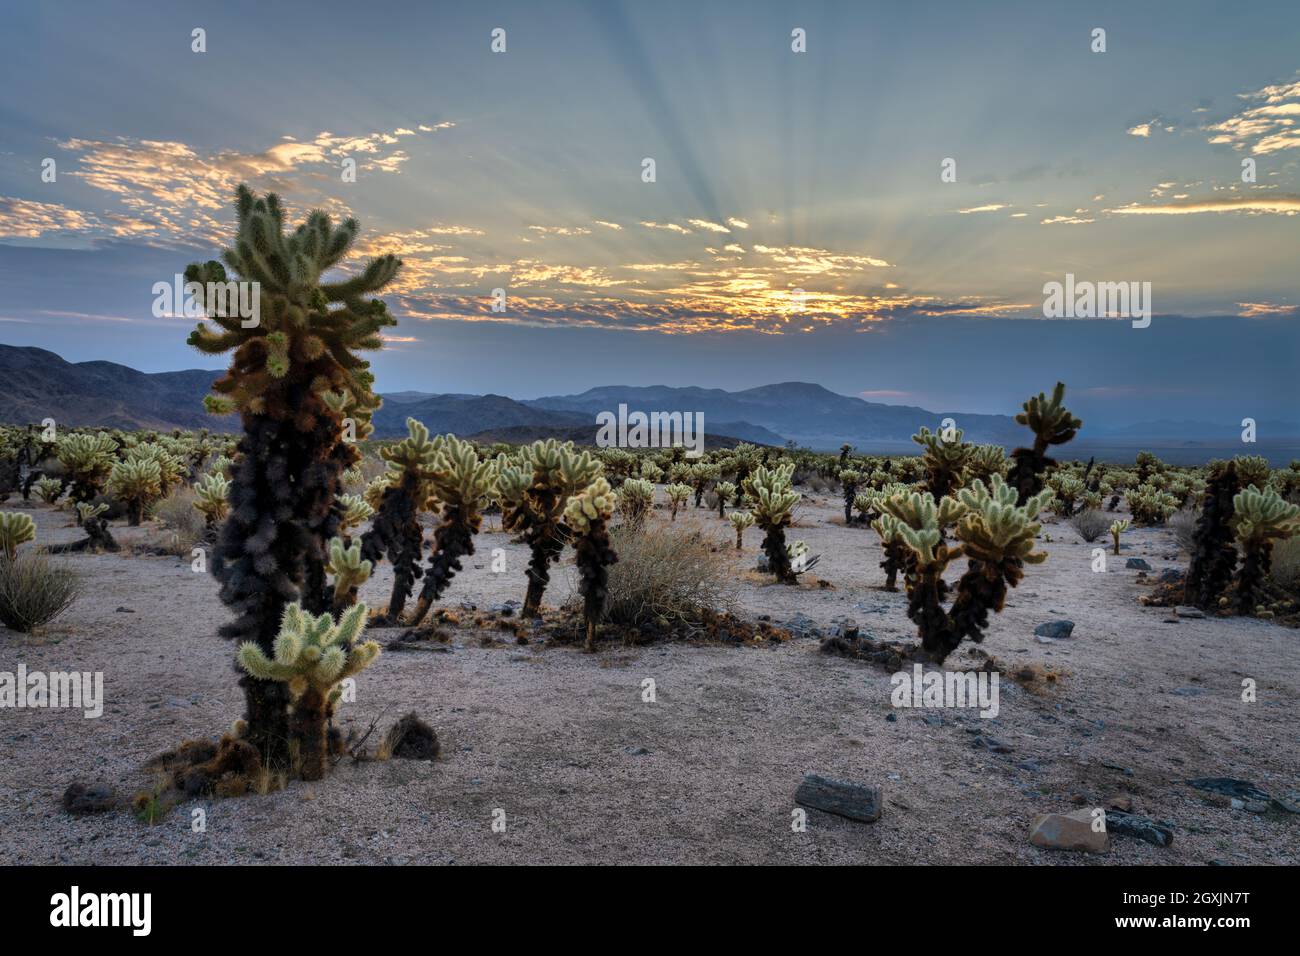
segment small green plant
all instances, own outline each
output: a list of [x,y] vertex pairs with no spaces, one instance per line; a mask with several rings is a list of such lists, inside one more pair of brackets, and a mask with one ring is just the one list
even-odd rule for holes
[[5,626],[17,631],[30,632],[48,623],[69,608],[81,591],[81,580],[75,573],[53,562],[44,554],[27,551],[8,557],[0,556],[0,620]]

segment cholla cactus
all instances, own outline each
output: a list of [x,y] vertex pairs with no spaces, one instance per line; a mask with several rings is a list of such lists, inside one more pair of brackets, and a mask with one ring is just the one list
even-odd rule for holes
[[497,463],[490,459],[481,459],[473,444],[448,434],[435,441],[437,449],[428,477],[434,494],[441,503],[441,516],[420,595],[411,621],[419,624],[433,602],[439,598],[462,567],[461,559],[474,553],[474,536],[481,528],[483,507],[496,490]]
[[125,457],[126,461],[148,461],[157,464],[159,479],[158,497],[166,497],[174,485],[185,477],[185,465],[183,459],[170,452],[162,443],[149,442],[135,445],[127,451]]
[[1056,514],[1068,517],[1073,514],[1075,505],[1078,499],[1086,494],[1086,489],[1083,481],[1075,475],[1066,471],[1058,471],[1047,478],[1046,483],[1054,493],[1055,497],[1052,503],[1052,510]]
[[327,760],[329,723],[342,696],[341,682],[365,669],[378,657],[381,648],[375,641],[357,642],[365,627],[367,609],[364,604],[355,604],[336,621],[328,612],[315,617],[303,611],[298,602],[286,606],[279,633],[274,643],[274,658],[269,658],[259,645],[251,641],[241,644],[237,661],[251,677],[259,680],[280,682],[286,686],[291,710],[288,725],[292,743],[296,744],[303,780],[317,780],[324,776]]
[[1162,524],[1177,510],[1178,502],[1176,498],[1153,484],[1148,483],[1127,491],[1125,497],[1134,522],[1140,525],[1153,525]]
[[975,446],[963,441],[964,432],[960,429],[953,429],[951,435],[930,432],[929,428],[923,427],[911,439],[925,449],[922,458],[926,474],[926,488],[937,497],[953,494],[965,481],[967,463],[974,453]]
[[988,482],[994,474],[1005,477],[1009,468],[1004,450],[1001,445],[982,444],[974,446],[965,464],[965,480],[970,481],[978,479]]
[[119,445],[108,434],[101,432],[96,435],[80,434],[68,434],[59,440],[56,454],[70,482],[69,495],[74,503],[91,501],[101,491],[114,466],[114,453]]
[[340,532],[345,533],[369,520],[374,514],[375,510],[363,496],[354,494],[343,494],[338,499],[341,512],[340,517]]
[[[1017,491],[996,474],[987,485],[980,479],[958,492],[958,497],[937,499],[928,493],[897,494],[881,501],[881,509],[895,521],[887,526],[890,534],[911,552],[906,567],[909,617],[916,623],[923,647],[941,661],[966,638],[982,642],[990,611],[1001,612],[1008,587],[1015,587],[1023,577],[1023,565],[1046,561],[1046,552],[1033,552],[1036,536],[1041,526],[1033,519],[1051,498],[1051,491],[1043,491],[1017,506]],[[967,569],[956,585],[956,596],[948,610],[943,607],[950,588],[942,576],[950,562],[963,555],[968,558]],[[953,524],[960,544],[949,546],[943,529]]]
[[1120,553],[1120,537],[1123,532],[1128,530],[1130,526],[1130,520],[1115,520],[1109,527],[1109,531],[1113,539],[1113,553],[1118,556]]
[[403,440],[380,450],[379,455],[387,464],[386,475],[372,483],[366,494],[367,502],[376,509],[371,528],[361,537],[362,557],[375,563],[385,556],[393,566],[394,580],[387,612],[377,616],[375,624],[397,624],[417,581],[423,574],[420,565],[423,554],[423,529],[419,521],[419,513],[427,507],[433,494],[431,479],[439,447],[430,437],[427,427],[414,418],[407,418],[408,436]]
[[9,560],[15,559],[18,545],[35,540],[35,524],[32,518],[28,515],[16,512],[0,512],[0,554]]
[[860,485],[864,479],[863,474],[855,469],[845,469],[839,472],[839,478],[843,491],[844,513],[846,526],[851,525],[853,521],[852,511],[855,499]]
[[334,576],[332,611],[336,616],[355,603],[359,587],[370,578],[373,565],[371,561],[362,558],[360,541],[346,545],[342,538],[336,537],[329,543],[329,561],[326,567],[327,573]]
[[577,565],[580,573],[579,593],[583,596],[587,651],[594,651],[597,625],[603,613],[608,591],[608,567],[619,560],[610,543],[607,527],[615,509],[616,497],[605,477],[598,477],[579,494],[569,498],[565,510],[565,523],[573,534]]
[[[300,227],[286,232],[283,206],[273,193],[260,198],[241,185],[236,192],[237,235],[218,261],[190,265],[185,271],[186,282],[196,283],[204,315],[187,342],[206,355],[233,353],[230,366],[204,404],[212,414],[239,412],[243,429],[230,489],[230,515],[222,525],[210,568],[222,585],[221,599],[236,615],[221,631],[225,638],[254,642],[269,655],[286,605],[298,599],[309,613],[326,612],[331,601],[325,570],[328,542],[339,533],[342,474],[361,458],[356,441],[368,434],[370,416],[379,404],[368,363],[358,353],[383,347],[379,331],[396,323],[377,295],[393,280],[401,263],[391,254],[372,259],[354,276],[323,280],[341,266],[360,229],[352,218],[336,226],[325,212],[313,211]],[[273,763],[284,758],[286,696],[281,685],[252,677],[244,679],[249,741]],[[232,294],[251,290],[258,321],[228,306]]]
[[755,502],[752,509],[756,524],[766,532],[762,548],[779,583],[797,584],[797,577],[790,564],[783,530],[793,522],[792,509],[802,496],[791,488],[793,462],[771,468],[759,465],[747,480],[746,489]]
[[653,508],[654,494],[655,488],[650,482],[640,479],[631,478],[624,481],[618,491],[618,510],[625,523],[632,527],[638,527],[643,523],[648,512]]
[[130,458],[114,463],[108,481],[108,491],[126,505],[129,525],[138,526],[141,522],[144,510],[147,505],[161,496],[161,470],[157,460],[147,458]]
[[37,495],[44,503],[52,505],[56,502],[63,492],[63,483],[58,479],[50,477],[44,477],[34,482],[33,487]]
[[203,515],[206,528],[212,529],[225,520],[229,512],[229,496],[230,482],[219,472],[214,471],[202,476],[194,487],[195,495],[193,506]]
[[663,477],[663,469],[654,461],[647,459],[642,462],[640,470],[640,477],[653,483],[659,482]]
[[83,524],[99,518],[108,512],[108,505],[103,503],[93,504],[83,502],[76,505],[76,510],[79,522]]
[[720,468],[716,463],[701,461],[692,464],[690,474],[690,482],[694,490],[694,503],[696,508],[701,507],[703,495],[708,488],[711,482],[716,482],[720,476]]
[[665,486],[664,490],[668,497],[671,509],[671,520],[674,520],[679,509],[688,499],[692,492],[691,486],[681,483],[671,483]]
[[736,532],[736,542],[735,546],[736,550],[741,550],[742,546],[742,538],[744,530],[754,525],[755,521],[754,515],[748,511],[734,511],[727,515],[727,518]]
[[1065,385],[1058,381],[1050,399],[1043,393],[1025,402],[1021,413],[1016,414],[1016,422],[1030,428],[1036,438],[1031,448],[1016,448],[1011,455],[1013,464],[1007,478],[1008,483],[1018,489],[1018,500],[1022,505],[1043,489],[1043,475],[1053,463],[1046,453],[1050,446],[1063,444],[1073,439],[1082,425],[1082,421],[1071,414],[1063,404]]
[[504,528],[522,534],[531,551],[528,574],[529,583],[521,615],[527,617],[540,616],[541,601],[549,581],[549,565],[559,559],[564,547],[562,520],[568,499],[592,483],[602,470],[602,464],[586,451],[577,454],[571,443],[560,444],[552,438],[521,448],[515,460],[502,462],[499,458],[497,496],[502,506]]
[[716,495],[719,518],[725,517],[725,507],[728,501],[732,500],[735,494],[737,489],[734,483],[727,481],[720,481],[715,486],[714,490]]
[[1300,534],[1300,506],[1286,502],[1271,487],[1261,492],[1253,483],[1236,495],[1233,500],[1236,534],[1243,551],[1242,564],[1237,576],[1236,609],[1239,614],[1251,614],[1257,610],[1256,604],[1265,579],[1271,568],[1271,557],[1274,541]]
[[[1206,611],[1218,611],[1220,598],[1231,583],[1238,559],[1237,550],[1234,544],[1235,530],[1234,497],[1242,489],[1236,461],[1212,460],[1206,468],[1209,477],[1201,504],[1201,510],[1193,532],[1190,563],[1185,584],[1185,597],[1188,602]],[[1253,466],[1247,462],[1247,471]]]

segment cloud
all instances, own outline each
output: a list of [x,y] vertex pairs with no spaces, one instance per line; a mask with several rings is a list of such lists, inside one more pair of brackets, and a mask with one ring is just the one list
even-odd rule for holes
[[1007,204],[995,203],[989,204],[957,210],[960,214],[965,214],[993,212],[1008,208]]
[[1082,218],[1075,216],[1063,215],[1059,215],[1054,217],[1043,219],[1040,224],[1044,225],[1061,224],[1084,224],[1093,223],[1095,220],[1091,218]]
[[1257,91],[1239,95],[1239,99],[1255,104],[1218,123],[1207,126],[1207,131],[1211,133],[1209,143],[1230,145],[1233,149],[1263,155],[1287,149],[1300,148],[1300,79],[1285,83],[1263,87]]
[[1127,215],[1169,215],[1236,212],[1281,214],[1290,216],[1300,213],[1300,196],[1283,194],[1192,199],[1144,205],[1135,204],[1104,210],[1108,213]]
[[646,228],[658,230],[669,231],[684,235],[691,234],[691,230],[674,223],[662,223],[642,220],[641,225]]
[[60,205],[0,195],[0,238],[39,238],[45,235],[64,232],[84,232],[102,227],[101,221],[94,215]]
[[731,233],[730,229],[723,225],[700,219],[688,219],[689,224],[701,230],[722,233]]
[[1148,122],[1136,125],[1130,128],[1126,131],[1129,135],[1142,138],[1149,138],[1152,129],[1153,122],[1149,121]]
[[529,225],[528,229],[544,236],[559,236],[564,237],[590,235],[592,230],[583,227],[574,227]]
[[1235,304],[1242,310],[1237,314],[1242,317],[1259,318],[1279,317],[1300,318],[1300,306],[1266,303],[1239,302]]
[[749,224],[747,221],[737,218],[731,217],[727,219],[727,224],[734,228],[743,230],[749,228]]
[[623,231],[623,226],[617,223],[603,220],[594,220],[595,224],[617,231]]

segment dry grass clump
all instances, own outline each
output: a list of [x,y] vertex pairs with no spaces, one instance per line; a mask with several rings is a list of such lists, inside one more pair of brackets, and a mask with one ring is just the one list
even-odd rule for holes
[[1271,581],[1279,587],[1293,595],[1300,596],[1300,536],[1295,536],[1278,541],[1274,546],[1271,557],[1272,563],[1270,573]]
[[1090,543],[1097,540],[1100,536],[1108,531],[1112,519],[1101,511],[1096,509],[1086,509],[1073,516],[1070,520],[1073,527],[1083,540]]
[[734,604],[734,586],[730,569],[724,555],[696,522],[650,523],[638,529],[621,526],[611,530],[610,538],[619,561],[609,568],[608,595],[603,619],[611,623],[631,627],[649,624],[667,627],[699,625],[719,611],[730,611]]
[[1180,550],[1192,554],[1194,544],[1193,540],[1198,514],[1194,509],[1186,508],[1177,512],[1167,520],[1167,526],[1172,530]]
[[162,547],[169,552],[184,557],[190,557],[191,549],[202,541],[205,533],[205,524],[203,516],[194,506],[195,494],[189,486],[178,486],[165,498],[157,502],[153,508],[153,516],[161,522],[164,527]]
[[76,573],[62,566],[40,552],[21,551],[12,559],[0,556],[0,622],[13,630],[29,632],[51,621],[70,607],[82,590],[82,581]]

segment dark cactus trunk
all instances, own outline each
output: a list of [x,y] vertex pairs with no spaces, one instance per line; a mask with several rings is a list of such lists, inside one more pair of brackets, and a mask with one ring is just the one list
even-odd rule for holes
[[398,485],[385,489],[371,529],[361,537],[362,559],[376,562],[386,555],[394,570],[394,582],[387,613],[375,623],[397,624],[418,578],[421,574],[419,563],[423,555],[423,530],[418,519],[418,504],[416,500],[418,479],[405,474]]
[[462,567],[461,558],[474,554],[475,549],[473,537],[481,526],[481,516],[476,512],[468,512],[460,505],[447,505],[444,511],[442,522],[435,533],[434,548],[429,560],[429,566],[425,571],[421,593],[410,622],[414,626],[422,621],[434,601],[438,600]]
[[144,505],[142,499],[131,499],[126,503],[126,507],[129,526],[136,527],[141,524],[143,517]]
[[1253,615],[1259,602],[1265,580],[1271,568],[1271,558],[1272,542],[1246,543],[1242,565],[1237,577],[1237,591],[1235,597],[1235,612],[1242,615]]
[[788,584],[797,584],[797,577],[792,568],[786,548],[783,526],[775,525],[766,530],[763,542],[763,549],[769,561],[769,567],[776,577],[779,583]]
[[1234,542],[1233,522],[1235,511],[1233,499],[1240,489],[1235,464],[1229,462],[1211,476],[1203,499],[1202,510],[1193,534],[1192,554],[1185,587],[1185,599],[1205,611],[1217,610],[1219,599],[1227,590],[1237,563],[1237,554]]
[[575,543],[577,565],[580,573],[579,592],[584,599],[585,645],[587,651],[594,652],[596,630],[602,616],[608,593],[609,566],[617,562],[618,558],[611,545],[604,522],[598,520],[592,522],[587,533],[579,537]]
[[302,779],[310,781],[323,779],[329,762],[328,704],[326,698],[315,688],[310,687],[292,704],[289,719],[289,730],[298,747],[299,773]]

